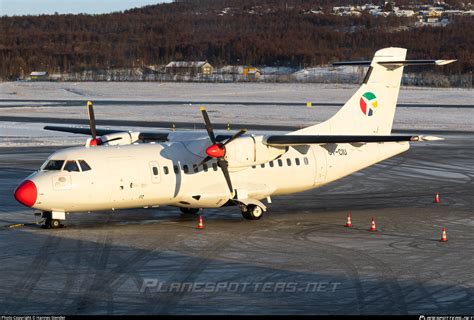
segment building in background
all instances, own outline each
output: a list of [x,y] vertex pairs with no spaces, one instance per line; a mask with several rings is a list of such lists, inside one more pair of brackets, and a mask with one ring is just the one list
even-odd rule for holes
[[33,81],[44,81],[49,79],[49,76],[48,72],[44,71],[34,71],[30,73],[30,80]]
[[166,65],[165,70],[167,74],[174,75],[188,75],[192,76],[200,74],[205,75],[211,75],[214,70],[213,66],[206,61],[172,61]]

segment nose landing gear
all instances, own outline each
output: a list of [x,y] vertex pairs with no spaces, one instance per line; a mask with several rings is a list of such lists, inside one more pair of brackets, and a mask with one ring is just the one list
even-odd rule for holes
[[42,226],[42,228],[50,229],[54,229],[63,228],[64,226],[65,225],[61,224],[61,220],[65,220],[65,214],[63,213],[49,212],[42,212],[41,215],[43,219],[44,217],[44,223]]
[[60,221],[61,220],[48,218],[45,221],[44,226],[47,228],[55,229],[60,228],[62,228],[64,225],[61,224]]

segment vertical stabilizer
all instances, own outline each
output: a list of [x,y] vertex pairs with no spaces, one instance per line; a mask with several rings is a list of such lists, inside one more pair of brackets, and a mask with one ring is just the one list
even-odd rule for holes
[[333,117],[323,123],[309,127],[290,133],[307,135],[314,134],[343,135],[387,135],[391,133],[392,126],[397,102],[401,80],[404,68],[402,64],[396,66],[379,64],[379,62],[404,61],[406,56],[406,49],[390,47],[382,49],[376,52],[371,63],[363,84],[357,91]]

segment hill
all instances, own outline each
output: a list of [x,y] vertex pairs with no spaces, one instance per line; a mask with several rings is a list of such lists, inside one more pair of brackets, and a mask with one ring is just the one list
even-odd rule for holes
[[276,1],[236,0],[195,0],[155,5],[122,12],[99,15],[52,15],[9,17],[0,17],[0,79],[11,79],[27,74],[33,70],[45,70],[51,73],[114,68],[128,68],[147,65],[161,65],[173,60],[207,60],[216,66],[232,64],[279,66],[313,66],[339,60],[369,59],[378,48],[389,46],[399,46],[409,48],[409,58],[453,58],[461,61],[440,71],[449,74],[465,74],[473,71],[474,59],[474,19],[470,17],[459,17],[444,27],[414,27],[414,18],[390,17],[376,17],[365,12],[359,16],[341,16],[330,14],[331,5],[353,3],[355,1],[321,1],[299,0]]

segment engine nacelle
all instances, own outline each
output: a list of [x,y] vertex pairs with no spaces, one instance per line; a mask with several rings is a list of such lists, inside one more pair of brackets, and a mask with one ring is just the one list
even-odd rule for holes
[[139,139],[139,132],[131,132],[125,131],[123,132],[113,133],[104,135],[100,137],[101,140],[103,145],[128,145],[138,141]]
[[288,151],[286,147],[274,147],[263,144],[263,136],[244,136],[233,141],[226,146],[226,153],[225,158],[228,162],[230,168],[237,168],[246,167],[263,163],[273,160]]

